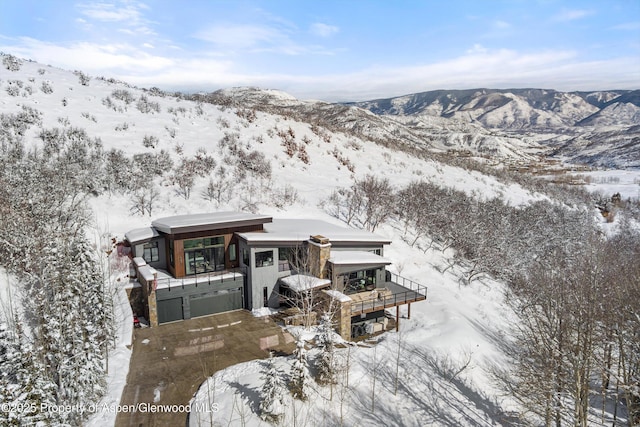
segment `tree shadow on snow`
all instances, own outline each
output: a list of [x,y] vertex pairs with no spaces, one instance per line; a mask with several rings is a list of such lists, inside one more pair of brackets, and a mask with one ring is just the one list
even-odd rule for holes
[[236,389],[235,393],[239,394],[242,399],[246,402],[251,410],[255,414],[259,414],[259,408],[261,400],[260,395],[260,391],[249,387],[236,381],[232,382],[229,382],[229,387]]
[[[462,423],[472,426],[485,426],[489,423],[495,425],[510,426],[519,425],[518,420],[503,411],[499,404],[466,382],[460,375],[465,368],[459,363],[453,360],[447,355],[434,352],[427,349],[405,344],[405,356],[400,363],[405,375],[400,377],[398,388],[405,395],[417,406],[428,414],[437,424],[454,426]],[[395,380],[395,367],[384,371],[385,381],[393,384]]]

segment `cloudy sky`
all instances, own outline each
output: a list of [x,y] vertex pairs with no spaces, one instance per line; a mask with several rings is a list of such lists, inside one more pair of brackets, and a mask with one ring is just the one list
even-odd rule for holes
[[81,70],[93,76],[114,77],[139,86],[185,91],[209,91],[232,86],[255,86],[284,90],[299,98],[344,101],[372,99],[436,89],[537,87],[561,90],[640,89],[640,0],[587,0],[571,1],[549,0],[306,0],[195,0],[101,1],[39,0],[0,0],[0,51],[66,69]]

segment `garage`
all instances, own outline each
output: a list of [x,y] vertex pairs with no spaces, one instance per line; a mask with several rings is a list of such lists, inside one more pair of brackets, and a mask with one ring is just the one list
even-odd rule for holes
[[183,300],[181,296],[176,298],[166,299],[157,301],[157,307],[158,323],[165,323],[183,319]]
[[243,308],[242,297],[242,288],[238,288],[234,289],[222,290],[217,292],[198,295],[191,295],[189,298],[190,312],[190,317],[199,317]]

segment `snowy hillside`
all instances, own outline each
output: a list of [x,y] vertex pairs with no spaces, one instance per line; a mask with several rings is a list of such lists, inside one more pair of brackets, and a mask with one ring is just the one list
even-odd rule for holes
[[[302,420],[309,425],[509,425],[518,418],[536,424],[542,415],[530,412],[522,395],[497,381],[498,371],[522,360],[512,353],[521,318],[517,302],[526,298],[522,277],[538,278],[540,263],[552,254],[557,259],[584,259],[583,244],[598,235],[591,226],[612,227],[592,204],[589,195],[574,188],[555,187],[531,176],[508,170],[505,160],[534,165],[543,153],[541,136],[524,137],[478,124],[527,128],[535,122],[549,126],[591,114],[598,109],[578,96],[552,94],[558,103],[534,120],[535,107],[513,94],[484,93],[482,98],[465,99],[466,108],[480,113],[471,120],[463,120],[464,105],[442,96],[409,109],[409,98],[388,102],[405,117],[379,115],[359,107],[298,100],[278,90],[238,88],[191,96],[133,87],[123,83],[25,61],[16,70],[0,66],[0,138],[5,164],[42,157],[63,160],[70,165],[60,182],[76,179],[90,211],[90,228],[100,251],[105,239],[120,239],[128,230],[149,225],[153,219],[168,215],[229,210],[258,212],[278,218],[315,218],[359,228],[365,223],[357,217],[346,219],[342,208],[366,179],[388,184],[393,195],[383,207],[387,215],[375,232],[394,242],[384,253],[393,263],[390,269],[428,287],[428,301],[412,305],[410,319],[402,318],[401,334],[387,333],[377,345],[339,348],[338,359],[351,358],[348,383],[342,378],[332,390],[312,384],[308,403],[287,401],[298,412],[285,415],[284,426]],[[265,425],[258,416],[261,360],[220,371],[195,399],[202,402],[213,396],[223,409],[216,416],[216,425]],[[130,310],[118,304],[115,359],[126,365]],[[622,401],[622,392],[604,391],[606,411],[594,403],[584,418],[595,424],[612,425],[613,403]],[[104,402],[118,402],[127,370],[110,371]],[[609,263],[634,278],[633,262],[625,262],[636,253],[632,241],[627,252]],[[103,414],[90,420],[89,425],[109,425],[116,417]],[[113,278],[126,278],[128,266],[111,264]],[[620,298],[614,312],[628,313],[629,298]],[[204,415],[193,414],[190,425],[211,425]],[[573,390],[559,397],[566,408],[572,407]],[[625,161],[635,162],[634,140],[630,140]],[[288,372],[292,359],[281,357],[276,365]],[[546,296],[559,286],[539,287],[535,294]],[[619,409],[618,424],[626,420],[626,409]],[[311,341],[314,331],[295,331]],[[564,420],[577,417],[568,408]],[[121,297],[123,283],[113,282]],[[21,205],[31,209],[31,197]],[[620,201],[620,217],[627,215]],[[591,148],[574,156],[592,154]],[[580,271],[591,271],[580,263]],[[54,253],[47,260],[55,264]]]
[[[373,173],[387,177],[396,185],[403,185],[417,179],[427,178],[432,182],[470,192],[482,192],[486,198],[503,193],[511,203],[519,204],[536,197],[517,185],[498,182],[495,178],[393,150],[361,138],[366,132],[351,132],[344,123],[338,126],[339,131],[320,127],[275,113],[271,114],[248,109],[256,105],[255,99],[276,99],[278,103],[308,105],[309,114],[324,114],[331,104],[298,101],[287,95],[275,91],[243,90],[225,91],[226,96],[239,95],[237,102],[247,108],[230,108],[189,101],[127,86],[122,83],[93,78],[85,85],[80,84],[80,77],[70,72],[26,61],[19,72],[0,70],[0,112],[6,114],[20,112],[22,108],[29,107],[42,112],[42,126],[29,129],[24,139],[33,146],[41,144],[40,129],[72,127],[84,129],[90,137],[99,139],[105,151],[121,150],[128,155],[165,152],[176,161],[197,155],[198,149],[214,157],[218,171],[229,165],[220,142],[224,140],[243,149],[263,153],[271,168],[271,194],[248,193],[249,200],[229,200],[227,207],[235,209],[246,209],[247,203],[261,210],[279,210],[269,201],[293,184],[304,209],[313,209],[337,187],[349,184],[353,178]],[[217,203],[205,200],[199,194],[205,189],[208,179],[202,177],[196,180],[190,199],[178,196],[166,178],[158,183],[167,190],[161,192],[157,211],[152,216],[185,212],[195,212],[221,208]],[[127,200],[113,194],[95,201],[115,207],[109,212],[98,208],[98,221],[121,233],[135,226],[147,224],[148,220],[141,217],[131,218]],[[370,129],[376,141],[395,131],[387,122],[380,123],[375,115],[365,114],[371,121],[363,120],[361,110],[338,107],[342,110],[335,113],[335,120]],[[304,151],[296,150],[291,156],[287,153],[285,132]],[[254,113],[255,117],[243,118],[244,113]],[[51,88],[51,92],[41,90],[44,84]],[[457,138],[448,133],[446,139]]]

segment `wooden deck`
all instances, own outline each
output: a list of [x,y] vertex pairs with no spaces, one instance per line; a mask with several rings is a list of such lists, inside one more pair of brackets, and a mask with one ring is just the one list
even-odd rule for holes
[[354,300],[351,306],[352,316],[381,310],[415,302],[426,300],[427,296],[427,288],[402,277],[393,275],[392,280],[385,282],[384,287],[386,291],[382,292],[373,291],[364,293],[369,295],[359,300],[350,295]]

